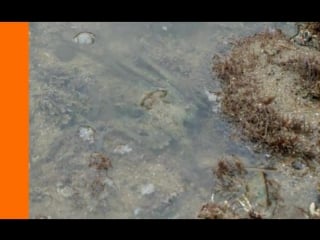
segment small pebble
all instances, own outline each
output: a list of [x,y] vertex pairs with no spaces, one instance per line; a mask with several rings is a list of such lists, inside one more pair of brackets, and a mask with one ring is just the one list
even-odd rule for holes
[[265,158],[268,158],[266,159],[271,158],[271,154],[265,154]]
[[94,129],[89,126],[81,126],[79,129],[79,136],[82,140],[90,143],[90,144],[94,143],[95,131]]
[[132,147],[131,149],[128,145],[118,145],[118,147],[117,145],[113,151],[115,153],[123,155],[124,154],[128,153],[132,151]]
[[152,184],[146,184],[141,187],[141,191],[140,191],[142,195],[149,195],[155,192],[155,186]]
[[67,186],[63,186],[63,184],[59,182],[58,184],[57,182],[57,190],[58,194],[62,195],[63,197],[68,198],[72,196],[73,195],[73,191],[71,187]]
[[134,210],[134,215],[137,216],[138,216],[142,209],[141,208],[137,208],[135,209]]
[[208,101],[213,102],[217,102],[219,99],[218,95],[216,93],[208,91],[209,90],[205,89],[205,93],[208,99]]
[[302,170],[305,166],[305,164],[304,164],[300,161],[296,160],[292,162],[292,167],[297,170]]

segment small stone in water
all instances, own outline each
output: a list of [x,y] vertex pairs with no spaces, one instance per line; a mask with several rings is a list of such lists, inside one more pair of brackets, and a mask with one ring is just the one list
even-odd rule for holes
[[155,186],[152,184],[146,184],[142,186],[141,189],[141,194],[144,195],[149,195],[155,192]]
[[301,161],[297,160],[294,160],[296,161],[292,162],[292,167],[297,170],[300,170],[304,168],[305,167],[305,163],[304,165]]
[[85,141],[90,143],[90,144],[94,143],[95,130],[89,126],[81,126],[79,129],[79,135],[81,139]]
[[118,153],[124,155],[122,154],[128,153],[132,151],[132,147],[131,149],[128,145],[118,145],[113,151],[114,153]]
[[73,195],[73,191],[71,187],[67,186],[62,186],[64,185],[60,182],[58,182],[57,185],[57,192],[61,195],[66,198],[71,197]]
[[89,44],[93,44],[95,41],[95,35],[93,33],[87,32],[83,32],[76,34],[73,38],[73,40],[75,43],[89,45]]
[[141,208],[137,208],[135,209],[134,210],[134,215],[137,216],[138,216],[142,209]]
[[216,102],[219,101],[219,93],[217,93],[210,91],[206,89],[205,88],[205,93],[208,99],[208,101],[212,102]]

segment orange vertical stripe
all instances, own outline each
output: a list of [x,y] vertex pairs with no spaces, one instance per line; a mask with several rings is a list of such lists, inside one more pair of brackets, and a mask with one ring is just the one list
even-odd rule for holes
[[0,186],[0,218],[29,218],[29,179],[28,142],[29,134],[28,101],[29,39],[28,41],[29,28],[28,23],[6,23],[0,22],[0,29],[0,107],[1,111],[0,124]]

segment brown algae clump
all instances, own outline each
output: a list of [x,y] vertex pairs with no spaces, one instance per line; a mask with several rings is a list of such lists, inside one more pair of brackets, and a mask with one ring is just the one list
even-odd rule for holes
[[291,40],[297,44],[304,46],[307,46],[315,48],[315,49],[320,50],[320,26],[320,22],[306,22],[304,23],[298,23],[296,24],[298,28],[297,34],[292,37]]
[[210,202],[205,203],[201,208],[198,214],[198,218],[214,219],[219,218],[252,218],[250,219],[278,217],[278,215],[274,215],[277,209],[281,207],[282,199],[280,195],[280,185],[274,180],[270,179],[267,172],[274,171],[273,169],[265,168],[259,168],[245,167],[241,159],[236,156],[225,156],[220,158],[213,170],[213,175],[215,184],[213,189],[214,189]]
[[283,34],[279,29],[275,31],[263,32],[250,36],[236,42],[228,56],[222,57],[214,57],[214,63],[213,68],[221,82],[223,92],[221,100],[222,111],[231,117],[243,131],[250,140],[275,152],[303,158],[320,160],[320,52],[308,46],[298,45]]

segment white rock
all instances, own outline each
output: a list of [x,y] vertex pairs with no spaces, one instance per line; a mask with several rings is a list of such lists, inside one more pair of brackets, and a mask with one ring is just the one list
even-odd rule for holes
[[155,186],[152,184],[146,184],[141,187],[141,191],[140,191],[142,195],[149,195],[155,192]]
[[137,216],[138,216],[142,209],[141,208],[137,208],[135,209],[134,210],[134,215]]
[[117,145],[113,151],[115,153],[123,155],[124,154],[128,153],[132,151],[132,147],[131,149],[128,145],[118,145],[118,147]]
[[73,190],[72,188],[68,186],[62,187],[59,185],[58,184],[57,190],[58,194],[62,195],[63,197],[68,198],[72,196],[73,194]]
[[218,95],[216,93],[212,92],[210,92],[206,89],[204,90],[206,95],[208,99],[208,101],[213,102],[217,102],[219,99]]
[[94,129],[89,126],[81,126],[79,129],[79,137],[83,140],[90,143],[90,144],[94,143],[95,131]]

